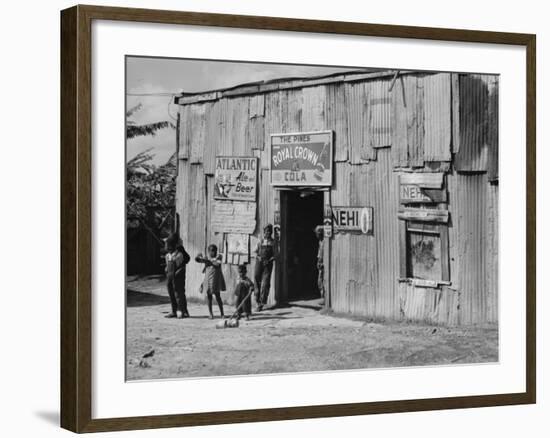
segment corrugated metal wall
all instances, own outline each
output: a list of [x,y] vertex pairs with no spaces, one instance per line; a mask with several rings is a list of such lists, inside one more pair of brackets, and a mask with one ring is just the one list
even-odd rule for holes
[[[334,130],[334,183],[330,193],[332,206],[373,206],[373,235],[334,234],[331,247],[331,265],[339,267],[331,271],[330,283],[332,309],[337,312],[352,313],[376,319],[409,319],[441,324],[468,324],[498,321],[498,185],[492,184],[498,177],[494,163],[498,161],[498,132],[486,127],[498,120],[498,78],[476,75],[426,74],[400,74],[389,91],[393,76],[353,82],[338,82],[299,88],[274,89],[265,93],[231,97],[180,106],[179,171],[177,190],[177,209],[181,216],[181,234],[185,245],[192,256],[205,251],[207,242],[221,243],[221,235],[213,233],[209,227],[215,155],[256,155],[260,160],[257,227],[255,237],[259,237],[261,228],[274,220],[273,208],[276,192],[269,183],[269,137],[271,133],[323,130]],[[451,284],[437,288],[421,287],[399,279],[399,175],[401,171],[427,172],[444,171],[449,203],[438,206],[449,210],[449,251]],[[201,266],[191,261],[188,277],[188,294],[195,297],[202,277]],[[229,265],[223,268],[230,288],[236,275],[236,268]],[[274,303],[273,285],[269,302]],[[490,178],[486,171],[492,166]]]

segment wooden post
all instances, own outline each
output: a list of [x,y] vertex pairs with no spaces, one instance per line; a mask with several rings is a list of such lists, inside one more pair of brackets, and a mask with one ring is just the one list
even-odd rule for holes
[[[323,238],[324,244],[323,250],[324,280],[325,297],[324,302],[325,309],[328,310],[332,308],[331,291],[331,250],[332,232],[330,237],[326,237],[326,233]],[[331,211],[331,190],[324,191],[324,214],[326,220],[327,213]]]
[[400,274],[400,278],[403,279],[407,278],[408,274],[407,265],[407,224],[406,220],[400,219],[399,222],[399,256]]
[[277,247],[278,256],[274,264],[274,271],[272,275],[273,281],[274,295],[276,306],[284,301],[284,297],[282,291],[283,282],[282,277],[284,270],[283,268],[284,264],[284,256],[281,235],[281,201],[280,190],[275,190],[274,197],[273,220],[274,232],[273,236]]

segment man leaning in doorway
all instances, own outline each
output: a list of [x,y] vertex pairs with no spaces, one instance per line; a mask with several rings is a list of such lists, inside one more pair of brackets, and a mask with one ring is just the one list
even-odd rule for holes
[[324,265],[323,261],[324,247],[324,241],[323,243],[324,235],[324,231],[323,226],[319,225],[314,230],[316,236],[318,240],[317,266],[318,276],[318,288],[323,304],[324,304],[325,293],[324,288]]
[[254,275],[255,287],[256,295],[257,311],[262,311],[263,307],[266,305],[270,288],[271,276],[273,268],[273,264],[276,257],[276,243],[273,237],[273,226],[270,223],[263,228],[263,239],[258,242],[255,251],[256,259]]

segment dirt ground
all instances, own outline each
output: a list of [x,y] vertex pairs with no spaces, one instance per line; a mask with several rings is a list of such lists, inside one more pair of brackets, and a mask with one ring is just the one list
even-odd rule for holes
[[[129,278],[127,293],[127,380],[234,375],[369,368],[493,362],[498,360],[498,332],[496,327],[451,328],[407,323],[379,323],[322,313],[318,301],[299,302],[287,307],[268,309],[253,315],[250,321],[241,320],[239,328],[215,329],[217,320],[209,320],[206,303],[189,303],[190,318],[180,320],[163,318],[170,310],[169,300],[161,278]],[[233,312],[233,306],[225,306],[227,316]]]

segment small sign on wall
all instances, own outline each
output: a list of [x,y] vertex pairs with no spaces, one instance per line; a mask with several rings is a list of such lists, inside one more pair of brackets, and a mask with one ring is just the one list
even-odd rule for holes
[[401,204],[410,204],[443,203],[447,202],[447,193],[444,187],[444,175],[440,172],[435,173],[405,173],[400,175],[399,195]]
[[249,235],[245,234],[231,233],[224,234],[225,240],[225,252],[224,263],[235,264],[249,263]]
[[420,187],[416,185],[406,184],[400,184],[400,203],[438,203],[447,201],[446,192],[444,189],[425,189]]
[[335,232],[358,232],[364,234],[371,234],[373,230],[373,207],[360,207],[334,206],[332,209],[332,221]]
[[248,234],[252,234],[256,227],[256,202],[214,201],[212,207],[212,213],[211,222],[212,230],[216,233],[222,232],[227,233]]

